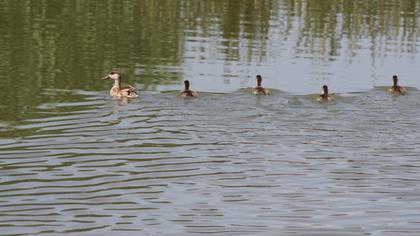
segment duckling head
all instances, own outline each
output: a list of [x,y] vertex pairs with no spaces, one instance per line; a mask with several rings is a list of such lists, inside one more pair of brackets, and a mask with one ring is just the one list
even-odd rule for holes
[[184,83],[185,90],[189,90],[190,84],[188,80],[185,80]]
[[393,78],[393,85],[396,86],[398,85],[398,79],[397,75],[394,75]]
[[324,95],[328,95],[328,86],[327,85],[323,85],[323,93]]
[[262,79],[261,75],[257,75],[256,78],[257,86],[260,87],[261,87]]

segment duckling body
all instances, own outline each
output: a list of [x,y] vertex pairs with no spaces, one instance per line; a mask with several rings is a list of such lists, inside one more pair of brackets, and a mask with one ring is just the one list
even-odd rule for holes
[[196,97],[197,95],[194,91],[190,90],[185,90],[181,92],[181,97]]
[[402,87],[397,85],[398,86],[392,86],[392,87],[388,89],[388,92],[394,95],[404,95],[406,91],[406,89]]
[[264,88],[260,86],[259,86],[252,88],[252,93],[255,95],[269,95],[269,90]]
[[327,94],[328,95],[322,94],[317,98],[318,103],[319,102],[332,102],[334,100],[333,97],[332,97]]
[[130,98],[134,98],[138,97],[138,95],[134,87],[130,86],[130,85],[126,87],[121,87],[121,83],[122,77],[120,73],[116,71],[113,71],[103,78],[103,80],[114,80],[114,85],[110,90],[110,94],[112,97],[123,98],[121,97]]

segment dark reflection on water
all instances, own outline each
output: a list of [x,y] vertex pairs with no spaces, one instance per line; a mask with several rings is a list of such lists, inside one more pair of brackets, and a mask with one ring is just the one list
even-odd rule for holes
[[[419,90],[418,74],[419,2],[414,0],[364,1],[327,0],[197,1],[174,0],[110,1],[7,1],[0,1],[0,172],[0,234],[13,235],[57,234],[174,235],[194,234],[237,235],[416,235],[420,232],[419,195]],[[111,85],[98,79],[114,66],[124,71],[124,82],[143,89],[139,99],[125,101],[109,99],[107,90]],[[402,84],[410,86],[408,96],[392,97],[385,93],[392,74],[399,74]],[[273,96],[253,97],[248,91],[257,73],[263,75],[265,85],[273,89]],[[333,104],[315,104],[314,97],[324,83],[328,83],[337,97]],[[201,92],[198,99],[180,99],[175,96],[183,79],[191,80],[193,88]]]

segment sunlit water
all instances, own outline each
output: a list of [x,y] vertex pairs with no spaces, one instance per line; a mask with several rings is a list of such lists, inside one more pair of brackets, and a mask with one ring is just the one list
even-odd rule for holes
[[[1,58],[0,121],[0,235],[61,235],[65,233],[80,235],[417,235],[420,231],[420,90],[418,59],[420,4],[416,1],[268,1],[145,1],[72,3],[64,1],[5,1],[0,3],[0,12],[5,21],[0,21]],[[124,81],[142,89],[139,99],[117,100],[108,97],[109,84],[98,79],[115,66],[123,71]],[[385,92],[393,74],[400,75],[401,83],[408,86],[407,96],[391,96]],[[251,95],[249,89],[254,83],[255,74],[263,74],[264,84],[272,89],[272,96],[260,97]],[[189,79],[200,95],[197,99],[182,99],[177,96],[183,79]],[[321,105],[314,100],[324,83],[329,83],[336,102]]]

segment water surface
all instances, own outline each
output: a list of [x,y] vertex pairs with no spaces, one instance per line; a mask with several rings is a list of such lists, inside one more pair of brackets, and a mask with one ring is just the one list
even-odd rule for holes
[[[419,55],[419,4],[416,0],[362,1],[327,0],[257,1],[148,1],[11,1],[0,1],[0,87],[0,233],[6,235],[207,235],[418,235],[420,231],[419,179],[420,157],[420,97],[417,62]],[[140,98],[133,100],[113,100],[108,95],[110,84],[98,79],[113,67],[123,71],[124,82],[142,89]],[[266,86],[272,88],[273,96],[256,97],[248,93],[256,74],[262,74]],[[390,96],[385,92],[393,74],[398,74],[402,84],[409,87],[407,96]],[[333,104],[318,104],[313,100],[325,82],[335,94],[336,100]],[[200,95],[198,99],[182,99],[176,96],[185,78]]]

